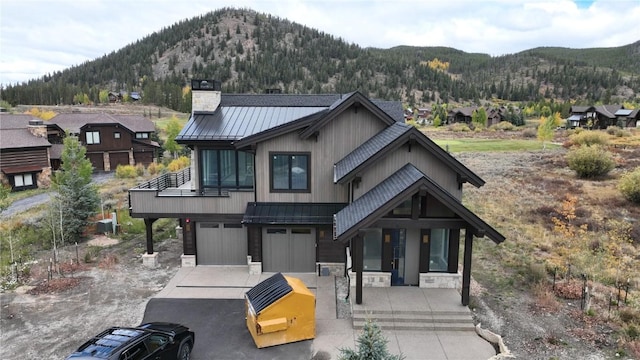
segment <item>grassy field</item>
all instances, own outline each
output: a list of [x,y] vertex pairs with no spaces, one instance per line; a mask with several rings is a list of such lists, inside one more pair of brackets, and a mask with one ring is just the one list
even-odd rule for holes
[[[536,140],[514,139],[483,139],[468,138],[464,139],[438,139],[434,140],[438,145],[450,152],[477,152],[510,151],[523,151],[542,150],[543,146],[541,141]],[[550,143],[546,143],[546,148],[551,149],[560,147],[560,145]]]
[[167,126],[168,123],[173,120],[177,120],[179,122],[181,129],[185,125],[188,120],[189,114],[184,114],[184,116],[177,116],[169,117],[165,117],[158,119],[152,120],[161,130],[165,130]]

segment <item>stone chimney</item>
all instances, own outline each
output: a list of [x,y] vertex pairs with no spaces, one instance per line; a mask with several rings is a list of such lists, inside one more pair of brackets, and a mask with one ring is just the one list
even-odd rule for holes
[[198,80],[194,79],[191,80],[192,98],[192,113],[201,112],[214,112],[219,106],[221,99],[221,84],[219,81],[211,80]]
[[31,121],[30,119],[27,127],[31,134],[37,137],[46,138],[47,138],[47,129],[46,125],[44,125],[43,121],[38,119],[32,119]]

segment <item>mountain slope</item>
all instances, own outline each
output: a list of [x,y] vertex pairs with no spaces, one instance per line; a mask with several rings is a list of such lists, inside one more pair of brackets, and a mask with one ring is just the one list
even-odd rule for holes
[[473,102],[494,98],[515,101],[535,101],[543,99],[597,101],[607,102],[634,99],[640,92],[640,42],[622,47],[605,49],[588,49],[538,48],[511,55],[494,57],[484,54],[472,54],[451,48],[398,46],[390,49],[362,48],[325,33],[280,18],[246,9],[225,8],[169,26],[119,50],[92,61],[23,84],[5,87],[2,95],[10,104],[66,104],[82,101],[84,93],[93,103],[104,101],[104,91],[143,91],[143,101],[182,111],[190,111],[190,101],[182,91],[190,78],[212,78],[222,81],[225,92],[257,93],[269,88],[278,88],[287,93],[315,93],[360,91],[372,97],[402,100],[412,106],[434,102]]

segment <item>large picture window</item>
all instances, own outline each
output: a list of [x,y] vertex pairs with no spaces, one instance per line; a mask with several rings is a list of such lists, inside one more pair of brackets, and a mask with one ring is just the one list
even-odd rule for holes
[[310,168],[309,153],[295,154],[271,154],[270,170],[271,176],[271,187],[272,191],[301,192],[308,192],[310,189],[310,177],[309,170]]
[[219,149],[203,149],[200,153],[200,161],[201,167],[200,176],[202,188],[207,192],[215,191],[220,194],[225,190],[253,189],[254,181],[254,157],[252,154],[240,151]]
[[14,186],[15,188],[28,187],[33,186],[33,178],[32,174],[28,173],[30,174],[24,174],[14,175]]
[[94,144],[100,144],[100,135],[99,131],[88,131],[85,133],[86,137],[86,143],[87,145]]
[[449,229],[432,229],[431,232],[430,251],[429,266],[429,271],[436,272],[445,272],[448,270],[449,248]]

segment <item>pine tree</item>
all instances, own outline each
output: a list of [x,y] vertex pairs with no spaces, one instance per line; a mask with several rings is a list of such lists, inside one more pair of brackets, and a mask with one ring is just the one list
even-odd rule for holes
[[405,358],[403,354],[397,355],[390,354],[387,348],[388,340],[383,336],[382,331],[378,325],[369,320],[365,324],[362,332],[357,341],[357,350],[349,349],[340,349],[339,360],[401,360]]
[[60,170],[55,172],[52,181],[53,188],[58,192],[51,204],[57,208],[53,210],[60,214],[61,222],[61,227],[67,240],[74,241],[79,240],[82,233],[88,222],[89,217],[93,215],[100,201],[97,188],[93,185],[91,176],[93,171],[92,164],[86,157],[86,148],[81,145],[77,137],[73,136],[67,136],[64,141],[64,145],[61,157],[62,164]]

